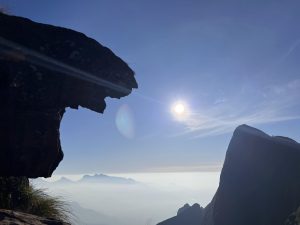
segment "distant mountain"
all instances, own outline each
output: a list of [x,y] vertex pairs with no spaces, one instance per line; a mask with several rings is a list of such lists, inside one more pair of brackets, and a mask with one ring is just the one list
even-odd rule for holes
[[300,204],[300,144],[289,138],[278,136],[270,136],[259,130],[245,125],[240,125],[235,131],[229,145],[221,175],[219,187],[211,203],[203,210],[193,210],[192,207],[185,206],[179,210],[180,212],[177,216],[162,222],[158,225],[296,225],[296,222],[286,222],[300,220],[299,216],[296,211]]
[[60,179],[54,182],[53,183],[53,184],[66,185],[74,184],[75,182],[65,177],[61,177]]
[[86,183],[111,184],[129,184],[127,185],[134,184],[138,184],[138,182],[130,178],[118,177],[105,175],[103,174],[96,174],[94,175],[84,175],[81,179],[77,181],[73,181],[65,177],[61,177],[59,180],[52,182],[46,180],[41,178],[33,179],[30,180],[32,184],[43,187],[52,186],[57,186],[82,184]]
[[97,174],[93,175],[85,175],[78,181],[81,183],[99,183],[116,184],[135,184],[138,183],[134,180],[130,178],[126,178],[120,177],[110,176],[102,174]]

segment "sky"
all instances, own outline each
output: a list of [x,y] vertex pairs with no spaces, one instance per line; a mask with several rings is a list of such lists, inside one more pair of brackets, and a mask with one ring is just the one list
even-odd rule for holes
[[[239,124],[246,124],[259,128],[271,135],[287,136],[300,142],[300,63],[300,26],[299,1],[248,1],[244,0],[236,1],[166,0],[162,1],[122,0],[63,0],[42,1],[34,0],[0,0],[0,5],[12,14],[29,18],[35,21],[69,28],[82,32],[108,47],[125,61],[135,72],[139,88],[130,95],[120,100],[106,98],[107,107],[103,115],[81,108],[77,110],[67,109],[61,125],[61,141],[65,156],[55,174],[153,172],[214,171],[221,168],[232,133]],[[187,110],[184,118],[177,119],[172,112],[172,106],[180,100]]]

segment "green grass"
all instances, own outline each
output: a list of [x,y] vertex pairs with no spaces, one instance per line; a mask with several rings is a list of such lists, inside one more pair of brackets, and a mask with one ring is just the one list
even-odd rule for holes
[[70,211],[66,208],[68,208],[68,204],[64,201],[62,200],[58,197],[54,197],[47,194],[46,194],[45,190],[35,188],[31,185],[29,185],[29,187],[25,189],[24,196],[26,199],[25,204],[20,207],[20,210],[24,212],[36,215],[43,217],[53,218],[60,221],[69,222]]
[[70,222],[71,213],[68,209],[70,205],[61,199],[62,198],[52,196],[46,193],[45,190],[36,188],[31,184],[29,182],[27,178],[22,177],[18,178],[14,177],[10,177],[6,178],[0,177],[0,208],[8,209],[27,213],[43,217],[52,218],[64,222]]

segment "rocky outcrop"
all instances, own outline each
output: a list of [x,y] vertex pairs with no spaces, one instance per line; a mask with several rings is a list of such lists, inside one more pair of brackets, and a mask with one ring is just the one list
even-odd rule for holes
[[52,219],[40,217],[33,215],[15,211],[9,210],[0,209],[0,225],[6,225],[10,224],[19,225],[70,225],[70,224],[62,222]]
[[76,108],[80,106],[102,113],[105,108],[105,97],[119,98],[130,94],[132,88],[138,88],[134,77],[134,73],[125,62],[115,55],[112,51],[90,38],[81,33],[68,29],[37,23],[25,18],[10,16],[0,13],[0,102],[1,106],[0,115],[0,176],[25,176],[33,178],[38,177],[49,177],[63,158],[59,136],[60,123],[66,107]]
[[[300,144],[293,140],[285,137],[273,137],[266,134],[261,131],[243,124],[237,128],[234,133],[228,148],[220,179],[219,187],[211,203],[205,208],[203,219],[198,221],[197,225],[283,225],[291,213],[295,212],[300,204]],[[174,225],[178,223],[168,223],[167,221],[159,224],[162,225]],[[179,221],[178,215],[174,220]],[[180,223],[185,225],[185,222]]]
[[184,206],[178,209],[177,214],[178,215],[182,213],[191,208],[191,207],[187,202]]
[[163,222],[158,224],[159,225],[199,225],[199,221],[202,221],[204,213],[204,209],[198,204],[194,204],[193,206],[190,206],[187,204],[178,210],[177,216],[169,219]]

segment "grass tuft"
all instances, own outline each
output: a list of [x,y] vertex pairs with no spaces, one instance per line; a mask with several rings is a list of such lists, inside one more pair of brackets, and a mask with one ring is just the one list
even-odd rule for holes
[[69,209],[70,208],[67,202],[63,201],[62,198],[52,196],[46,193],[45,189],[39,189],[30,184],[28,179],[24,177],[0,177],[0,208],[19,211],[43,217],[51,218],[60,221],[70,223],[70,218],[72,215]]
[[61,200],[61,198],[48,195],[43,189],[39,189],[35,188],[31,185],[24,190],[24,197],[26,198],[25,205],[21,206],[20,210],[24,212],[36,215],[43,217],[52,218],[61,221],[65,222],[69,222],[69,218],[71,214],[69,210],[67,209],[68,205],[65,201]]

